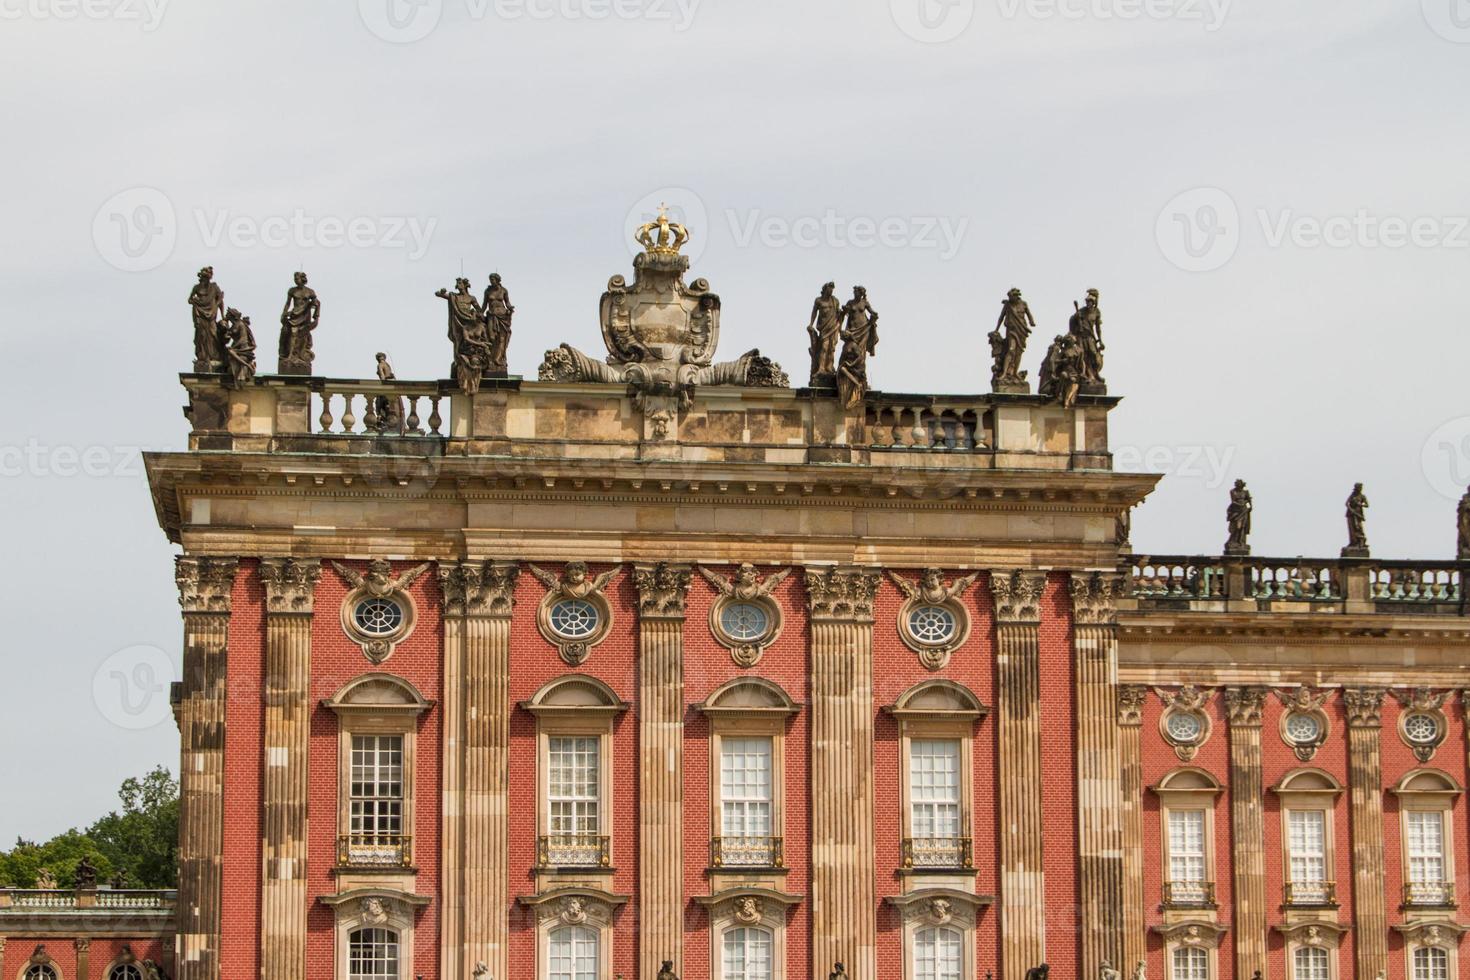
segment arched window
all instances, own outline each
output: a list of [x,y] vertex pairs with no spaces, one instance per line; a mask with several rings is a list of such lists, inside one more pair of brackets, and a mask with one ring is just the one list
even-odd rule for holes
[[1180,946],[1173,950],[1171,965],[1171,980],[1209,980],[1209,954],[1207,950],[1192,946]]
[[548,936],[548,971],[547,980],[597,980],[599,958],[598,933],[593,929],[581,926],[567,926],[552,930]]
[[1293,980],[1330,980],[1329,952],[1325,949],[1313,946],[1300,946],[1293,951]]
[[759,928],[735,928],[725,931],[723,939],[722,980],[770,980],[773,975],[773,961],[774,939],[770,931]]
[[1413,950],[1413,971],[1412,980],[1449,980],[1449,957],[1445,949],[1438,947],[1418,947]]
[[962,949],[963,935],[959,930],[938,927],[921,929],[915,934],[914,949],[914,980],[961,980],[963,955]]
[[34,964],[28,968],[23,976],[23,980],[58,980],[58,975],[55,969],[49,964]]
[[391,930],[378,928],[368,928],[353,931],[349,937],[348,980],[400,980],[399,957],[399,938],[397,933]]
[[136,965],[130,964],[120,964],[113,967],[108,976],[108,980],[143,980],[142,974],[140,970]]

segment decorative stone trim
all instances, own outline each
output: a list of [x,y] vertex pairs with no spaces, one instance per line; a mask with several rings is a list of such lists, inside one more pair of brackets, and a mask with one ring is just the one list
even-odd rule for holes
[[897,909],[903,923],[915,922],[921,925],[952,925],[962,929],[973,928],[981,911],[995,902],[994,896],[979,895],[959,889],[947,887],[926,887],[902,894],[888,896],[884,902]]
[[1148,688],[1144,685],[1119,685],[1117,689],[1117,723],[1124,727],[1141,727],[1143,707],[1146,701]]
[[990,588],[994,604],[997,625],[1018,624],[1039,624],[1041,619],[1039,603],[1046,584],[1046,574],[1014,570],[995,570],[990,573]]
[[693,569],[688,565],[661,562],[656,564],[634,566],[633,581],[639,595],[639,614],[641,619],[662,619],[683,620]]
[[804,581],[808,594],[809,611],[813,621],[869,623],[873,622],[873,605],[880,579],[879,570],[852,566],[833,566],[825,568],[804,568]]
[[1457,945],[1460,939],[1470,930],[1470,926],[1442,918],[1413,920],[1393,925],[1392,928],[1403,936],[1407,946],[1437,946],[1444,947]]
[[231,611],[232,590],[239,559],[181,556],[176,559],[175,579],[179,590],[181,608],[185,614],[219,614],[228,615]]
[[1069,577],[1069,586],[1073,607],[1074,622],[1078,624],[1110,626],[1116,624],[1117,601],[1125,592],[1123,576],[1115,573],[1074,573]]
[[1225,926],[1205,919],[1189,919],[1180,921],[1153,926],[1151,930],[1162,937],[1166,945],[1179,945],[1217,950],[1221,940],[1228,930]]
[[289,614],[312,615],[314,608],[314,592],[321,575],[321,564],[319,559],[264,558],[259,561],[257,573],[264,588],[266,599],[266,609],[269,614]]
[[1260,727],[1262,723],[1262,716],[1267,693],[1267,688],[1253,686],[1225,688],[1224,697],[1230,727]]
[[[371,559],[364,574],[334,561],[330,562],[338,575],[352,587],[341,606],[341,623],[346,636],[361,647],[366,658],[375,665],[383,663],[391,656],[397,645],[411,634],[417,619],[417,606],[405,590],[430,569],[431,563],[425,562],[396,577],[392,575],[392,564],[385,559]],[[364,631],[356,621],[356,612],[360,604],[370,600],[392,603],[399,607],[401,621],[391,631],[380,634]]]
[[[1314,693],[1311,688],[1303,685],[1292,691],[1275,690],[1275,694],[1286,709],[1279,718],[1279,730],[1283,742],[1289,746],[1300,761],[1310,761],[1328,737],[1330,728],[1330,718],[1322,708],[1330,696],[1330,692]],[[1291,727],[1294,717],[1306,717],[1316,721],[1316,735],[1308,739],[1292,738]]]
[[[1445,740],[1447,732],[1447,722],[1443,707],[1449,696],[1448,692],[1435,693],[1432,689],[1420,687],[1413,690],[1393,690],[1394,696],[1402,708],[1397,720],[1397,728],[1401,739],[1411,750],[1419,762],[1428,763]],[[1431,720],[1436,732],[1431,739],[1416,738],[1412,733],[1421,726],[1415,719]]]
[[437,572],[446,616],[461,616],[499,618],[511,618],[515,601],[514,593],[520,570],[519,563],[488,560],[470,560],[461,562],[439,562]]
[[531,910],[538,924],[590,925],[607,928],[611,926],[614,911],[629,901],[629,896],[617,894],[593,887],[573,885],[555,888],[535,894],[518,896],[519,903]]
[[[750,668],[759,662],[765,649],[779,637],[783,623],[781,607],[769,597],[775,587],[787,578],[794,569],[788,568],[782,569],[762,579],[753,564],[743,563],[738,568],[733,580],[702,566],[696,566],[701,575],[715,588],[719,596],[711,606],[710,615],[711,632],[719,643],[730,650],[732,659],[739,667]],[[767,629],[763,636],[754,639],[731,636],[724,628],[723,615],[726,608],[737,603],[757,605],[767,616]]]
[[[962,645],[969,637],[971,622],[968,610],[958,599],[978,580],[979,572],[959,578],[946,587],[941,569],[926,568],[917,583],[890,570],[888,576],[906,597],[898,612],[897,629],[902,641],[918,655],[920,661],[928,670],[937,671],[946,666],[953,651]],[[925,607],[937,607],[954,618],[954,629],[950,636],[938,642],[925,639],[914,632],[912,620],[914,612]]]
[[[560,578],[529,563],[528,570],[548,589],[537,611],[538,628],[546,640],[557,648],[562,660],[570,666],[578,666],[585,662],[591,651],[609,634],[613,619],[613,610],[604,593],[605,588],[622,569],[619,565],[592,578],[585,562],[573,561],[566,564]],[[588,604],[596,611],[598,621],[595,628],[584,636],[569,636],[558,631],[554,625],[553,613],[557,605],[568,600],[579,600]]]
[[1314,920],[1291,921],[1274,924],[1273,929],[1282,935],[1289,944],[1336,950],[1342,937],[1348,932],[1348,928],[1330,919],[1316,919]]
[[[1175,693],[1159,687],[1154,690],[1166,706],[1159,720],[1159,730],[1166,743],[1172,746],[1179,760],[1186,762],[1192,761],[1199,749],[1211,735],[1213,722],[1205,707],[1214,693],[1214,689],[1185,685]],[[1171,724],[1177,716],[1186,716],[1197,724],[1199,733],[1192,738],[1178,737]]]
[[1381,726],[1381,712],[1385,690],[1380,688],[1346,688],[1343,692],[1343,701],[1347,715],[1348,727],[1353,728],[1377,728]]

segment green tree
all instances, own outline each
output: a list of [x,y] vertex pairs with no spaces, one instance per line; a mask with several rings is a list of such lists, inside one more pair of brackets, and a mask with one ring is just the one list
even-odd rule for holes
[[77,866],[84,857],[97,869],[99,882],[105,883],[120,875],[129,888],[173,888],[177,883],[178,783],[164,767],[158,767],[141,777],[125,779],[118,792],[123,809],[104,815],[84,831],[72,829],[42,844],[18,839],[13,849],[0,854],[0,883],[25,888],[36,888],[43,870],[52,874],[61,888],[75,887]]

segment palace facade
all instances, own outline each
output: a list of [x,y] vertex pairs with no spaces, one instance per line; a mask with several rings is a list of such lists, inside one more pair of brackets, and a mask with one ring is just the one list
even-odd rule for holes
[[[178,894],[0,891],[0,976],[35,980],[140,980],[143,958],[184,980],[615,980],[806,980],[838,973],[857,980],[1023,980],[1043,964],[1058,977],[1188,980],[1449,980],[1470,977],[1467,782],[1470,635],[1458,563],[1131,554],[1127,519],[1157,478],[1112,470],[1107,426],[1116,398],[1087,383],[1065,394],[900,395],[868,389],[865,360],[841,385],[793,388],[759,355],[714,365],[707,283],[683,284],[678,245],[653,234],[626,296],[612,283],[603,310],[614,377],[570,347],[551,352],[541,382],[498,377],[457,356],[458,381],[335,380],[305,375],[184,374],[189,450],[147,457],[157,518],[179,555],[184,674],[176,693],[182,797]],[[628,355],[631,343],[666,344],[675,320],[694,356]],[[648,300],[662,263],[678,278],[673,300]]]

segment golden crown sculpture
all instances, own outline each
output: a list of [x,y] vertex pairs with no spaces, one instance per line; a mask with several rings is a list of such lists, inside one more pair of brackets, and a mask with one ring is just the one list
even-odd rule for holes
[[660,204],[658,216],[654,221],[641,225],[635,234],[635,240],[641,244],[649,254],[664,256],[678,255],[682,246],[689,241],[690,233],[686,227],[669,219],[667,205]]

